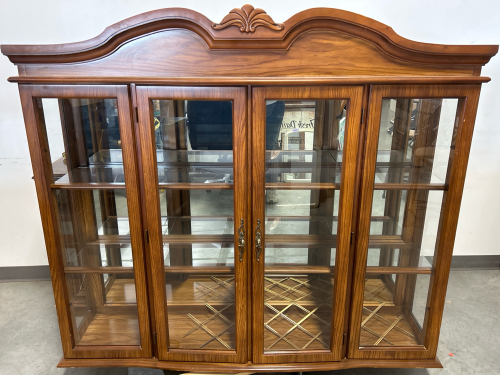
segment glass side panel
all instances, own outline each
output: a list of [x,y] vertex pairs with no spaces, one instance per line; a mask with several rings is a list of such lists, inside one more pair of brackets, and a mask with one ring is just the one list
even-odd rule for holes
[[372,206],[365,288],[365,297],[361,329],[360,346],[407,346],[411,347],[424,345],[428,293],[430,289],[430,276],[433,271],[433,264],[448,188],[448,174],[452,162],[460,112],[463,105],[462,99],[383,98],[382,103]]
[[58,207],[62,239],[63,255],[70,309],[76,345],[140,345],[137,305],[127,203],[125,190],[55,189],[54,193]]
[[62,255],[74,342],[76,346],[110,346],[122,345],[141,346],[138,314],[134,266],[121,144],[121,137],[118,118],[117,100],[112,98],[72,98],[58,99],[36,98],[35,103],[39,124],[45,129],[49,146],[48,152],[52,163],[53,181],[52,190],[58,213]]
[[232,118],[232,101],[155,100],[151,102],[154,113],[154,122],[161,216],[168,316],[169,348],[208,350],[235,350],[236,335],[235,322],[235,256],[234,241],[234,218]]
[[[365,284],[360,340],[360,346],[364,347],[377,346],[381,347],[406,346],[412,347],[424,345],[423,323],[426,310],[427,297],[429,286],[430,275],[422,274],[367,274]],[[397,295],[399,291],[397,286],[402,280],[412,287],[413,292],[411,298],[406,297],[401,307]]]
[[346,100],[290,101],[270,100],[266,102],[265,211],[265,245],[264,318],[264,348],[265,352],[329,349],[332,325],[333,289],[342,159],[346,119]]

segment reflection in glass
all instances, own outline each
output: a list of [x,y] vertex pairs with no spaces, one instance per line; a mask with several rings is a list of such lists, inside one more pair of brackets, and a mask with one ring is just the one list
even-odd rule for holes
[[36,99],[40,120],[45,124],[49,145],[55,183],[59,181],[64,184],[75,183],[124,183],[121,155],[121,141],[119,128],[117,103],[116,99],[106,99],[96,98],[48,99]]
[[234,201],[233,184],[232,101],[152,100],[158,173],[164,260],[170,348],[213,350],[234,350],[236,337],[235,320],[235,300]]
[[458,117],[464,101],[457,99],[396,99],[384,98],[382,104],[375,175],[365,289],[365,297],[361,327],[360,346],[423,346],[425,341],[427,298],[430,288],[430,276],[433,271],[433,261],[446,199],[448,173],[451,165],[458,125]]
[[266,104],[266,121],[265,228],[264,345],[265,351],[328,349],[330,345],[333,287],[341,175],[342,155],[345,133],[346,111],[347,100],[290,101],[268,100]]
[[210,183],[233,184],[232,107],[232,101],[153,100],[155,139],[157,151],[157,159],[159,180],[160,184],[183,182],[196,183]]

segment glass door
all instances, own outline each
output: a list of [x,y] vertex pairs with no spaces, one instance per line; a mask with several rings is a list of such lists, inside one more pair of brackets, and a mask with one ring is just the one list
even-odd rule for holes
[[137,98],[141,136],[149,246],[153,282],[157,340],[160,359],[177,361],[242,362],[246,361],[247,313],[247,265],[246,238],[248,222],[246,215],[247,196],[246,95],[244,88],[227,88],[137,87]]
[[362,87],[277,87],[253,88],[253,132],[252,136],[253,188],[252,260],[253,264],[253,359],[255,363],[270,363],[328,361],[340,361],[343,342],[348,265],[356,162],[362,103]]
[[355,267],[349,353],[349,358],[408,359],[431,359],[435,357],[461,197],[479,92],[479,85],[465,86],[376,86],[372,88],[368,115],[367,140]]
[[20,90],[49,260],[65,358],[100,358],[147,357],[152,355],[145,275],[141,221],[134,219],[140,216],[140,199],[128,91],[126,86],[50,86],[20,85]]

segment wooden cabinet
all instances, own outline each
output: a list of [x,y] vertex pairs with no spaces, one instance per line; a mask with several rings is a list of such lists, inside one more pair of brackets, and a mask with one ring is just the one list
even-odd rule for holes
[[194,11],[176,8],[145,13],[111,26],[95,39],[67,45],[37,46],[2,46],[2,52],[19,67],[19,76],[9,78],[19,86],[54,289],[64,356],[58,366],[140,366],[166,369],[216,371],[324,370],[357,367],[440,367],[436,352],[464,180],[481,84],[490,80],[479,73],[499,46],[451,46],[423,44],[402,38],[385,25],[358,15],[334,9],[313,9],[302,12],[280,25],[264,12],[248,5],[232,11],[217,25]]

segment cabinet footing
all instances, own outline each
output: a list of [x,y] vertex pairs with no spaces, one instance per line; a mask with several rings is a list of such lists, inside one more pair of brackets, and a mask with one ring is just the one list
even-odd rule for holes
[[76,367],[139,367],[188,372],[202,372],[235,373],[248,371],[251,372],[289,372],[312,371],[324,371],[354,368],[443,368],[437,357],[435,359],[423,360],[378,360],[356,359],[345,359],[339,362],[294,363],[274,364],[239,364],[235,363],[173,362],[160,361],[155,358],[119,359],[68,359],[62,358],[57,367],[61,368]]

